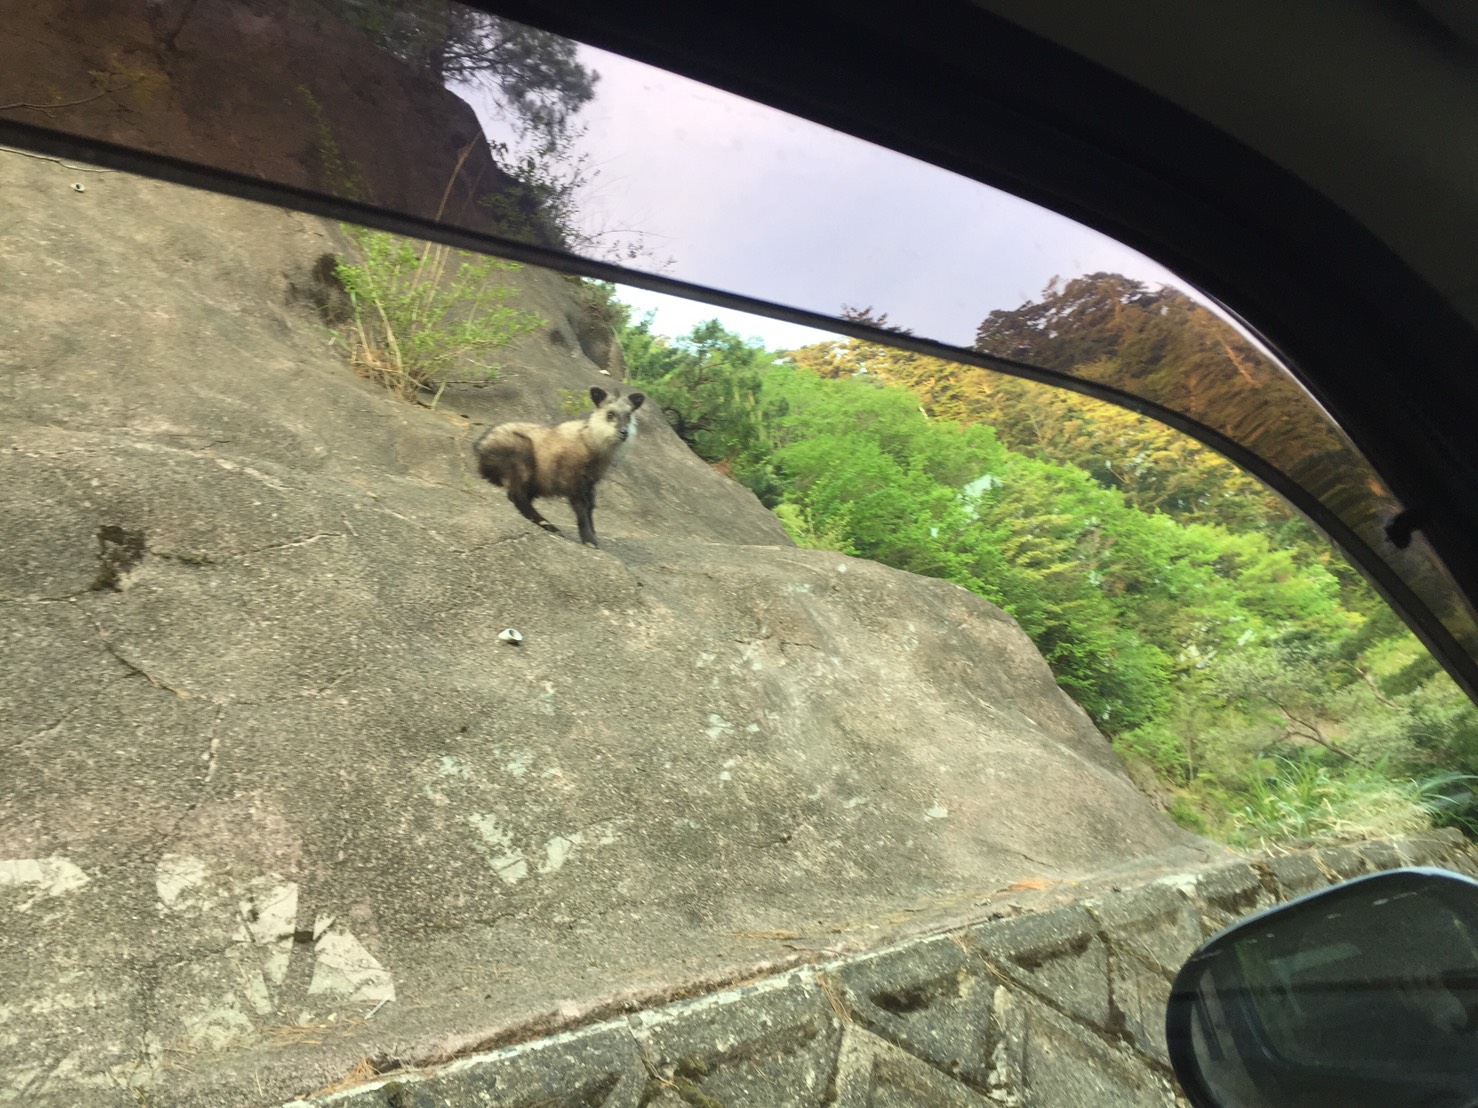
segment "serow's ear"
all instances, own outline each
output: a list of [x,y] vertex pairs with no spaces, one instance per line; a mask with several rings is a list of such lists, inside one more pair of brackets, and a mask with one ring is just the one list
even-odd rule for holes
[[606,400],[608,394],[605,390],[598,386],[591,386],[589,391],[592,401],[597,408]]
[[629,395],[629,401],[633,411],[641,407],[646,398],[644,394],[639,392],[634,392]]

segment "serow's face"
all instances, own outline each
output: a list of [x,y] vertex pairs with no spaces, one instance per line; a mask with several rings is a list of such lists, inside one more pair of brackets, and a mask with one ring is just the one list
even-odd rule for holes
[[[608,396],[603,394],[596,399],[597,407],[595,419],[601,429],[623,442],[634,436],[636,429],[634,414],[644,401],[644,393],[632,393],[625,396]],[[592,390],[593,394],[599,390]]]

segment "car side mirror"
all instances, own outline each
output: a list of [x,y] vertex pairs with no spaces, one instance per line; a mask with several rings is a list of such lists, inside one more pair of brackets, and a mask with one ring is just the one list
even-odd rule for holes
[[1166,1017],[1167,1042],[1175,1073],[1194,1108],[1470,1108],[1478,1103],[1478,881],[1437,869],[1415,868],[1382,872],[1316,892],[1248,918],[1208,940],[1181,969],[1173,986]]

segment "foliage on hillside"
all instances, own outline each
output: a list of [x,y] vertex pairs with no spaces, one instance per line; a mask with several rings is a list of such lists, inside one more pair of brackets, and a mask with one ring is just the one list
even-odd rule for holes
[[351,315],[341,333],[355,371],[407,400],[431,389],[439,400],[449,371],[476,372],[491,380],[498,368],[488,355],[546,322],[536,314],[515,308],[508,302],[519,293],[516,287],[498,279],[498,275],[519,269],[518,263],[400,238],[381,232],[345,225],[342,229],[357,247],[354,260],[340,259],[333,270],[349,299]]
[[[1410,634],[1332,549],[1263,486],[1192,440],[1122,409],[1024,381],[863,341],[840,340],[781,354],[742,340],[711,320],[675,342],[652,334],[649,320],[621,319],[628,368],[698,454],[752,488],[803,545],[826,547],[957,582],[1010,611],[1042,651],[1063,686],[1108,734],[1143,788],[1185,825],[1237,843],[1320,841],[1439,820],[1466,822],[1466,776],[1478,772],[1478,714]],[[1267,365],[1229,328],[1183,295],[1100,274],[985,322],[981,334],[1019,357],[1088,370],[1105,380],[1196,378],[1208,396],[1219,388],[1211,359],[1246,370]],[[1296,388],[1268,377],[1259,389]]]

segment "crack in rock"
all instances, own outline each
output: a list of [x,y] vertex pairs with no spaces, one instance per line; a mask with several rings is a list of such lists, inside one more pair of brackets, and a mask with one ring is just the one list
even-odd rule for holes
[[346,538],[343,532],[324,532],[298,539],[284,541],[242,551],[220,554],[221,558],[236,559],[245,558],[265,552],[307,546],[327,538]]
[[142,676],[157,688],[168,691],[183,699],[188,699],[190,694],[158,678],[124,656],[109,639],[101,624],[90,612],[78,605],[79,609],[93,625],[100,643],[105,651],[127,669],[131,675]]
[[78,600],[94,590],[90,585],[88,588],[72,593],[55,596],[43,596],[39,595],[23,596],[10,596],[0,597],[0,604],[45,603],[62,603]]

